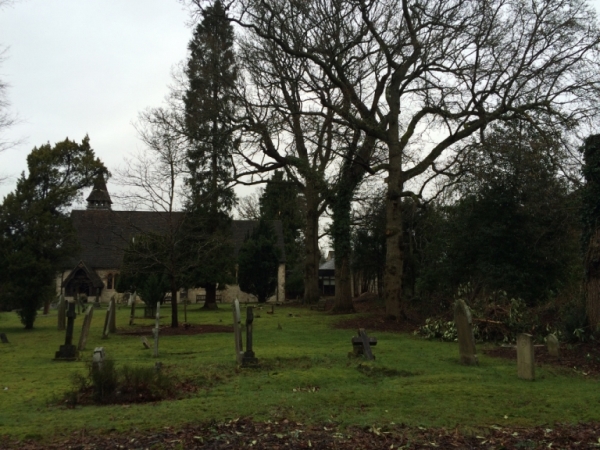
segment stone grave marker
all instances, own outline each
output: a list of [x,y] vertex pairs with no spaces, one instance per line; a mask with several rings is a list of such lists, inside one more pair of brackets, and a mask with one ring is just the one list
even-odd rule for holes
[[368,361],[376,359],[372,353],[371,347],[377,345],[377,339],[373,337],[369,337],[364,329],[358,329],[358,336],[353,337],[351,340],[353,347],[353,351],[351,355],[355,356],[359,356],[364,355]]
[[153,329],[154,341],[154,350],[153,357],[158,357],[159,338],[160,320],[160,304],[158,303],[156,307],[156,317],[155,328]]
[[0,333],[0,341],[4,344],[8,344],[9,342],[7,337],[5,333]]
[[244,366],[255,366],[258,362],[258,361],[253,350],[253,322],[254,318],[253,307],[247,307],[246,316],[246,350],[243,355],[242,364]]
[[136,297],[137,293],[135,290],[130,296],[129,300],[129,304],[131,307],[129,324],[130,326],[134,324],[135,315],[136,303]]
[[62,360],[67,361],[76,360],[78,356],[78,352],[76,346],[72,344],[73,338],[74,321],[76,316],[75,308],[76,306],[74,302],[68,302],[68,309],[66,314],[67,320],[67,324],[65,338],[65,343],[59,347],[59,351],[55,352],[55,360]]
[[472,329],[472,319],[470,310],[462,298],[456,301],[454,309],[454,317],[457,330],[459,349],[460,359],[461,363],[468,365],[474,365],[478,364],[478,358],[476,353],[475,342]]
[[66,327],[66,304],[64,295],[61,293],[59,297],[57,309],[58,311],[58,329],[63,331]]
[[113,303],[109,302],[107,309],[104,325],[102,339],[107,339],[109,334],[110,328],[111,317],[113,313]]
[[92,370],[101,370],[102,366],[103,363],[106,357],[104,347],[96,347],[94,350],[92,361]]
[[85,348],[90,329],[94,309],[93,305],[89,305],[85,313],[83,321],[82,329],[78,345],[78,351],[82,351],[86,349]]
[[142,343],[145,349],[150,349],[150,345],[146,337],[142,337],[141,340]]
[[525,380],[535,380],[535,366],[534,349],[532,335],[528,334],[522,333],[517,336],[517,355],[518,377]]
[[236,297],[232,306],[233,312],[234,337],[235,343],[235,348],[236,360],[238,364],[242,364],[242,360],[244,355],[243,349],[241,329],[241,324],[240,326],[241,319],[241,315],[240,310],[239,301]]
[[111,308],[111,314],[109,324],[109,332],[113,334],[116,333],[116,300],[114,294],[110,300]]
[[546,339],[546,344],[548,352],[549,355],[558,358],[560,358],[560,345],[557,337],[553,334],[549,334]]

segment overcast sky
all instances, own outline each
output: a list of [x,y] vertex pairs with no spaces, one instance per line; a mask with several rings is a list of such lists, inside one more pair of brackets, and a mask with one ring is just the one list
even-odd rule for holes
[[[26,157],[33,147],[49,142],[53,144],[67,137],[79,141],[87,134],[96,153],[112,172],[123,163],[123,157],[141,147],[132,124],[140,112],[148,107],[159,106],[167,93],[173,67],[186,58],[187,44],[191,36],[188,11],[176,0],[15,0],[11,6],[0,9],[0,44],[8,47],[4,61],[0,66],[0,78],[9,84],[8,96],[11,103],[11,110],[19,116],[21,122],[9,130],[7,138],[22,141],[16,148],[0,154],[0,175],[12,175],[12,179],[0,186],[0,198],[13,189],[16,178],[26,167]],[[600,0],[593,0],[592,4],[599,10]]]

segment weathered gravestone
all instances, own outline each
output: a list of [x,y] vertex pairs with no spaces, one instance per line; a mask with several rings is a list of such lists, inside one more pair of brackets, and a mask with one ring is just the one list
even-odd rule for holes
[[76,315],[75,308],[76,306],[74,302],[68,302],[68,309],[66,315],[67,319],[67,323],[65,339],[65,344],[60,346],[58,351],[55,354],[55,360],[61,360],[68,361],[77,359],[78,353],[76,346],[72,344],[73,337],[74,321]]
[[90,329],[94,310],[93,305],[89,305],[85,313],[83,321],[82,329],[78,345],[78,350],[81,351],[85,350],[85,348]]
[[103,363],[106,357],[104,347],[96,347],[94,350],[92,361],[92,370],[97,371],[97,370],[101,370],[102,368]]
[[242,366],[255,366],[258,362],[253,351],[253,322],[254,318],[253,307],[247,307],[246,316],[246,350],[243,355],[242,362]]
[[150,349],[150,345],[146,337],[142,337],[141,340],[142,343],[145,349]]
[[135,315],[136,303],[136,298],[137,292],[135,291],[130,295],[129,300],[129,306],[131,306],[130,317],[129,326],[130,324],[130,326],[134,324]]
[[5,333],[0,333],[0,341],[4,344],[8,344],[9,342],[7,337]]
[[110,331],[111,316],[114,314],[113,307],[113,303],[109,302],[104,323],[102,339],[107,339]]
[[154,341],[154,350],[153,354],[154,358],[159,356],[158,352],[159,340],[160,318],[160,304],[157,304],[156,309],[156,317],[155,328],[153,329]]
[[456,301],[454,309],[454,317],[457,331],[460,359],[461,363],[469,365],[474,365],[478,364],[478,358],[476,353],[475,342],[472,329],[472,319],[470,309],[462,299]]
[[352,356],[360,356],[364,355],[367,360],[374,360],[375,358],[372,352],[371,347],[377,345],[377,339],[373,337],[369,337],[364,329],[358,329],[358,336],[352,337],[351,341],[353,348]]
[[60,294],[58,302],[57,310],[58,314],[58,329],[63,331],[66,327],[66,305],[65,298],[63,294]]
[[243,349],[241,329],[241,315],[240,310],[239,301],[236,297],[232,306],[233,312],[233,320],[234,332],[235,348],[236,360],[238,364],[242,364],[244,354]]
[[553,334],[549,334],[546,339],[546,344],[548,352],[549,355],[558,358],[560,357],[560,345],[557,337]]
[[532,335],[523,333],[517,336],[517,355],[518,377],[525,380],[535,380],[535,375],[534,348],[533,344]]
[[112,313],[111,314],[109,324],[109,332],[113,334],[116,333],[116,300],[114,294],[110,300],[110,301]]

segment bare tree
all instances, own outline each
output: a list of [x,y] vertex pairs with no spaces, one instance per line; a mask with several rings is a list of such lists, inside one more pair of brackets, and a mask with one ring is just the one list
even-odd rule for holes
[[240,219],[247,220],[259,220],[261,216],[260,207],[260,197],[263,190],[259,190],[259,192],[255,192],[244,197],[242,197],[238,200],[237,209]]
[[143,225],[135,224],[124,224],[129,227],[139,227],[138,233],[144,238],[136,245],[128,246],[129,259],[135,262],[134,267],[126,268],[134,271],[151,273],[159,270],[167,276],[171,293],[172,320],[171,327],[178,327],[177,292],[182,287],[182,272],[186,263],[181,258],[183,239],[181,231],[185,218],[184,213],[180,212],[182,200],[181,186],[183,182],[185,163],[185,139],[166,125],[162,118],[169,113],[162,108],[148,110],[140,115],[140,120],[136,127],[141,140],[145,145],[145,149],[126,162],[125,166],[117,171],[117,182],[128,190],[124,193],[115,196],[128,205],[129,210],[139,209],[161,213],[155,216],[157,230],[150,230]]
[[403,310],[401,276],[403,264],[401,198],[412,194],[411,185],[446,156],[461,150],[457,144],[481,132],[492,122],[516,119],[553,126],[574,126],[581,121],[596,116],[598,109],[598,47],[600,36],[594,14],[584,0],[536,0],[526,1],[488,0],[308,0],[238,0],[235,21],[253,35],[267,40],[299,64],[314,65],[320,69],[321,77],[314,70],[302,73],[303,81],[312,85],[315,93],[325,86],[336,90],[334,95],[320,95],[319,102],[349,127],[357,128],[387,145],[386,244],[385,294],[387,314],[400,319]]

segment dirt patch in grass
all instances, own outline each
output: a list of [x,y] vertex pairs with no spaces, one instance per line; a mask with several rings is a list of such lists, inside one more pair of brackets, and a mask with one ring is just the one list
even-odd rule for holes
[[360,328],[364,328],[369,335],[377,331],[386,332],[409,332],[411,333],[418,328],[418,324],[406,320],[398,321],[386,318],[384,313],[371,313],[373,314],[363,315],[359,317],[353,316],[335,323],[333,327],[337,329],[350,329],[354,331],[358,330]]
[[[597,377],[600,376],[600,345],[597,343],[581,343],[577,344],[562,344],[560,350],[560,358],[556,358],[549,355],[545,346],[537,347],[534,348],[535,356],[535,361],[537,365],[562,367],[584,375]],[[516,348],[512,347],[498,347],[484,351],[488,355],[494,357],[516,360]]]
[[[160,336],[196,335],[210,333],[233,333],[233,326],[206,324],[202,325],[182,324],[178,328],[174,328],[167,326],[162,326],[160,329]],[[135,326],[135,328],[127,329],[121,329],[117,330],[117,335],[145,336],[152,335],[152,330],[155,325],[144,325],[142,326]]]
[[115,448],[124,449],[197,449],[201,448],[220,449],[237,449],[250,447],[270,450],[281,449],[361,449],[365,450],[397,448],[410,449],[433,448],[488,449],[507,448],[545,449],[550,448],[573,449],[597,447],[600,423],[569,425],[562,424],[529,428],[515,428],[494,426],[466,432],[459,429],[430,429],[398,425],[379,427],[375,425],[369,427],[342,429],[330,424],[308,425],[286,420],[271,422],[255,422],[250,419],[237,419],[223,423],[206,423],[177,429],[166,427],[155,430],[139,431],[135,430],[119,433],[107,429],[103,434],[87,434],[84,430],[64,436],[57,436],[49,440],[19,442],[0,437],[0,447],[4,449],[33,450],[74,448],[84,450]]

